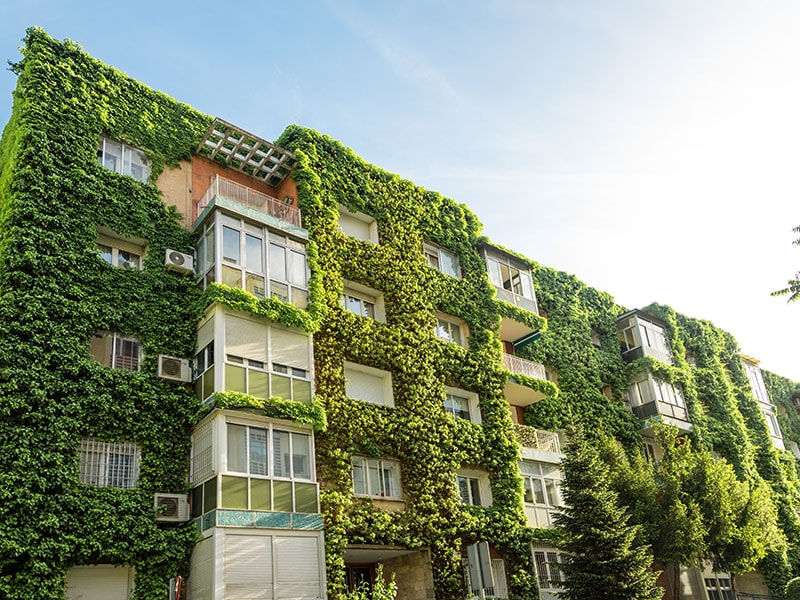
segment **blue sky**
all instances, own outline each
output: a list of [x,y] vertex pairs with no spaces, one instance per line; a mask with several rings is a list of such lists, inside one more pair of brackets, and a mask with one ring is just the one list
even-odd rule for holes
[[[800,268],[800,249],[792,245],[792,227],[800,223],[800,35],[800,2],[724,0],[583,1],[491,0],[244,2],[119,2],[19,0],[0,4],[0,59],[15,61],[26,27],[38,24],[56,38],[77,40],[91,55],[184,102],[266,138],[275,140],[289,123],[297,123],[331,135],[374,164],[466,204],[479,216],[489,237],[546,265],[572,273],[631,309],[657,301],[732,331],[745,353],[761,360],[763,367],[799,381],[800,304],[768,296]],[[0,123],[8,120],[15,76],[0,70]]]

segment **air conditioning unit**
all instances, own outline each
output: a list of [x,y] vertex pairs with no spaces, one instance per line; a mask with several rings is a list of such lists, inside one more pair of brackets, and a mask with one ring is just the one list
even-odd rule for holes
[[175,250],[167,249],[165,257],[165,266],[167,270],[184,275],[192,275],[194,271],[193,257],[189,254],[185,254]]
[[182,382],[186,383],[190,383],[192,379],[192,370],[189,360],[165,355],[158,355],[158,377],[165,380]]
[[189,521],[190,515],[190,508],[186,494],[155,493],[154,504],[156,514],[156,521],[161,522],[174,522],[176,523]]

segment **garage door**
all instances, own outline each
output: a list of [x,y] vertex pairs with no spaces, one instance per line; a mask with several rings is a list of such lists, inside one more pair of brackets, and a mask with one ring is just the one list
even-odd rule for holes
[[133,569],[125,566],[99,565],[73,567],[68,573],[66,581],[66,599],[71,600],[129,600],[133,589]]

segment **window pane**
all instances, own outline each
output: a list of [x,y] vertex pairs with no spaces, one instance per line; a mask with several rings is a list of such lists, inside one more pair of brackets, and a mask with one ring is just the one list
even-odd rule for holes
[[234,391],[243,393],[247,393],[246,384],[246,369],[235,365],[225,364],[224,375],[225,373],[225,385],[224,389],[227,391]]
[[304,513],[314,513],[318,512],[317,499],[317,490],[315,484],[294,483],[295,495],[295,512]]
[[294,285],[305,287],[307,283],[306,268],[306,258],[304,254],[294,251],[289,251],[289,282]]
[[271,482],[266,479],[250,479],[250,508],[253,510],[271,510]]
[[246,233],[245,240],[246,244],[245,251],[245,267],[249,270],[258,273],[263,273],[263,246],[261,238]]
[[217,479],[213,478],[203,484],[203,513],[209,512],[209,511],[217,507]]
[[223,226],[223,259],[239,265],[240,259],[240,232],[227,226]]
[[101,244],[98,243],[98,248],[101,258],[107,263],[111,265],[113,260],[112,253],[112,247],[107,245]]
[[530,274],[527,272],[521,272],[520,276],[521,280],[522,291],[521,295],[527,298],[532,299],[534,298],[534,290]]
[[270,281],[270,296],[278,299],[284,302],[289,302],[289,290],[288,286],[284,283],[274,281]]
[[506,264],[500,263],[499,265],[500,275],[502,283],[501,287],[507,290],[512,291],[511,277],[510,267]]
[[282,375],[271,374],[270,378],[271,382],[271,395],[287,400],[291,400],[291,381],[288,377],[280,376]]
[[361,303],[360,299],[348,295],[347,300],[347,304],[346,309],[350,312],[357,315],[361,315]]
[[249,450],[250,460],[250,468],[249,473],[257,475],[268,475],[267,446],[267,434],[266,430],[258,428],[249,428],[249,438],[250,446]]
[[382,461],[382,470],[384,489],[385,495],[389,497],[400,497],[400,489],[399,468],[396,463],[389,461]]
[[283,512],[293,512],[292,491],[293,482],[287,481],[273,481],[274,502],[274,506],[273,510]]
[[375,308],[373,303],[364,300],[363,305],[363,314],[370,318],[375,319]]
[[264,276],[247,273],[246,276],[246,290],[258,298],[265,298],[265,281]]
[[215,249],[215,231],[213,226],[208,229],[205,235],[205,262],[206,268],[210,267],[214,263]]
[[289,437],[289,433],[273,430],[273,475],[276,477],[290,477],[291,473]]
[[369,459],[367,462],[367,469],[369,489],[369,494],[373,496],[382,496],[381,475],[378,461]]
[[496,287],[503,287],[501,275],[500,270],[500,266],[498,262],[492,259],[487,259],[487,266],[489,274],[490,280]]
[[354,490],[354,494],[367,494],[367,492],[365,462],[363,459],[353,458],[353,467],[352,474]]
[[292,303],[298,308],[302,310],[306,309],[308,305],[308,292],[305,290],[294,288],[292,292]]
[[241,270],[227,265],[222,265],[222,283],[231,287],[238,288],[242,288],[242,275]]
[[292,400],[298,402],[307,403],[311,403],[311,382],[296,379],[292,381]]
[[286,263],[286,249],[275,244],[270,244],[269,256],[270,264],[270,278],[276,280],[284,282],[287,280]]
[[247,428],[239,425],[228,424],[227,429],[227,451],[228,461],[227,470],[235,472],[247,472],[246,443]]
[[524,486],[524,502],[529,503],[534,503],[531,483],[531,479],[527,477],[523,478]]
[[247,500],[248,482],[247,478],[226,476],[222,475],[222,492],[221,507],[225,508],[242,509],[248,509]]
[[104,148],[104,154],[102,158],[102,163],[105,168],[115,172],[119,172],[121,166],[122,152],[122,145],[106,138]]
[[534,498],[534,502],[538,504],[545,504],[545,498],[542,480],[538,479],[531,479],[533,491]]
[[459,476],[457,479],[458,489],[462,504],[467,504],[467,505],[471,504],[470,499],[470,494],[468,478]]
[[445,251],[440,251],[441,271],[446,274],[455,277],[460,277],[459,265],[457,256],[455,254]]
[[269,390],[268,381],[269,375],[265,372],[250,369],[248,372],[248,393],[253,396],[260,398],[265,398],[269,397]]
[[311,467],[310,436],[302,434],[292,434],[292,457],[293,477],[300,479],[311,479]]
[[476,506],[482,506],[479,481],[477,478],[469,478],[470,489],[471,493],[472,500],[472,504]]
[[125,268],[132,268],[136,269],[140,268],[140,255],[129,252],[122,250],[118,250],[118,266]]
[[545,480],[548,503],[551,506],[559,506],[560,504],[556,483],[552,480]]

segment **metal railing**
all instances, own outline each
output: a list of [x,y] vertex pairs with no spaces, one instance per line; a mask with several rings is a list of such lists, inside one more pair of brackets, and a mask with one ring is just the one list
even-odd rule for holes
[[524,447],[560,454],[561,452],[559,435],[554,432],[539,430],[529,426],[514,423],[513,427],[517,441]]
[[545,367],[538,363],[521,358],[517,356],[503,353],[503,363],[506,369],[511,372],[543,380],[546,380],[546,374]]
[[216,195],[250,208],[301,228],[301,213],[299,208],[285,203],[275,198],[247,187],[243,185],[216,175],[212,180],[210,185],[197,205],[197,218]]
[[495,285],[497,298],[534,313],[538,313],[538,305],[536,299],[528,298],[501,287]]

